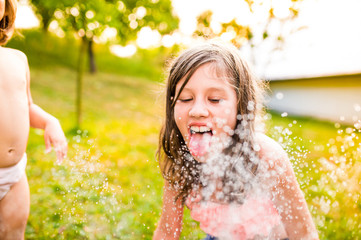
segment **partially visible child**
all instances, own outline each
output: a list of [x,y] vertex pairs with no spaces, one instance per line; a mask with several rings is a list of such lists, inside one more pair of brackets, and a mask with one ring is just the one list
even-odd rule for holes
[[304,197],[296,178],[291,164],[284,150],[274,141],[263,134],[259,127],[262,105],[263,85],[252,74],[236,48],[215,42],[211,42],[187,50],[179,56],[171,67],[167,82],[165,121],[160,136],[158,155],[161,171],[165,180],[162,214],[152,239],[161,240],[179,239],[181,234],[184,206],[189,207],[192,219],[200,222],[200,227],[207,235],[207,239],[318,239],[318,235]]
[[[0,120],[0,239],[23,239],[29,213],[30,201],[30,197],[29,188],[25,171],[27,161],[26,150],[29,132],[29,127],[44,129],[44,135],[46,148],[46,152],[51,152],[51,145],[55,149],[58,161],[62,161],[66,157],[67,151],[67,142],[59,122],[56,118],[49,114],[33,103],[30,92],[30,78],[29,69],[26,56],[20,51],[0,46],[0,111],[1,115]],[[16,0],[0,0],[0,45],[4,45],[9,40],[13,33],[17,4]]]

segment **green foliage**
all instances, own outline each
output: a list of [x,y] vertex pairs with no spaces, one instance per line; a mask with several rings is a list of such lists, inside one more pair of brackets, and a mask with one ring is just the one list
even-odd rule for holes
[[33,6],[33,9],[38,17],[40,18],[42,25],[43,30],[47,31],[48,28],[50,23],[53,18],[55,12],[61,5],[62,1],[56,1],[38,0],[32,0],[31,2]]
[[57,21],[59,25],[66,33],[70,32],[74,32],[81,37],[92,39],[100,36],[106,27],[114,27],[118,32],[118,41],[125,43],[135,39],[139,30],[143,27],[148,26],[153,29],[157,29],[161,34],[169,33],[178,27],[178,19],[172,13],[172,8],[170,0],[149,1],[145,0],[140,1],[128,0],[119,1],[115,0],[83,0],[79,1],[71,0],[56,1],[36,0],[30,0],[36,12],[40,15],[42,20],[47,22],[42,24],[47,27],[48,23],[52,20]]

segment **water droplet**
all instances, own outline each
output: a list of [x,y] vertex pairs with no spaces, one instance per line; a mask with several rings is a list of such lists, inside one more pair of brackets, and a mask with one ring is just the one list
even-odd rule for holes
[[282,100],[284,98],[284,94],[282,92],[278,92],[277,94],[276,92],[276,97],[278,100]]

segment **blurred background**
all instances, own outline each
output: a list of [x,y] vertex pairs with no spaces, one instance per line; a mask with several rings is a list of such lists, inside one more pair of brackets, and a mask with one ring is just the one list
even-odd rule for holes
[[[221,1],[211,0],[91,0],[74,1],[20,0],[16,20],[16,33],[7,46],[21,50],[28,56],[31,72],[31,91],[35,102],[60,120],[69,142],[69,157],[62,165],[55,165],[55,154],[46,155],[41,130],[31,130],[28,148],[29,163],[27,170],[31,192],[31,212],[26,233],[26,239],[150,239],[160,216],[162,191],[162,179],[155,156],[163,113],[163,85],[169,63],[180,51],[195,43],[215,38],[231,42],[237,46],[261,79],[269,82],[270,88],[266,103],[267,111],[264,117],[267,134],[279,142],[287,151],[317,227],[321,239],[361,239],[361,204],[360,199],[361,169],[359,132],[361,127],[361,18],[361,2],[356,0],[225,0]],[[182,239],[200,239],[205,236],[186,209]]]

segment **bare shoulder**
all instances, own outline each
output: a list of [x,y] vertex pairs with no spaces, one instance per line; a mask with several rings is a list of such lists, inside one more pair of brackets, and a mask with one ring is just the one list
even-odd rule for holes
[[21,51],[16,49],[3,47],[1,49],[2,54],[5,55],[10,56],[12,56],[15,57],[11,59],[22,61],[26,64],[27,64],[27,56]]
[[15,49],[9,48],[9,50],[13,52],[13,54],[17,56],[17,57],[25,63],[27,64],[27,56],[22,51]]
[[286,152],[285,151],[281,146],[281,145],[271,138],[262,133],[256,133],[255,138],[256,142],[259,146],[259,157],[263,160],[267,162],[271,168],[276,165],[281,166],[286,164],[289,163],[288,157]]
[[298,186],[297,179],[296,179],[291,161],[290,161],[286,152],[281,146],[281,145],[271,138],[263,134],[256,133],[256,141],[259,146],[259,159],[260,157],[259,166],[259,170],[265,183],[277,192],[280,189],[286,188],[290,186]]
[[281,145],[271,138],[266,135],[262,133],[256,133],[255,138],[256,142],[259,146],[260,150],[260,154],[265,155],[274,155],[272,154],[279,155],[287,155],[283,148],[282,149]]

